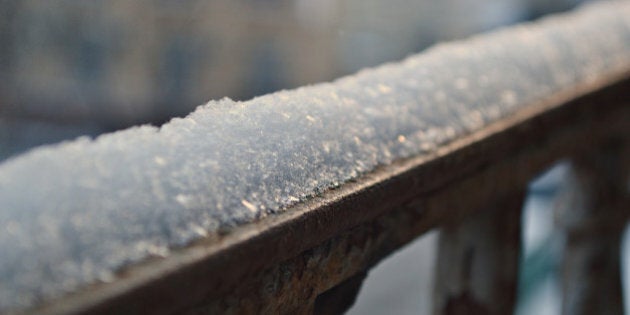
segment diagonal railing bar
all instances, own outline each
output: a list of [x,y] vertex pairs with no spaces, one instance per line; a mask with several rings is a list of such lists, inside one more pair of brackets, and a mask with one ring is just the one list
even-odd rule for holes
[[494,32],[460,42],[441,45],[397,63],[389,64],[329,83],[262,96],[243,103],[226,100],[206,104],[187,117],[173,120],[159,129],[145,126],[98,137],[38,149],[0,164],[0,244],[0,312],[59,314],[214,312],[260,313],[339,312],[344,309],[317,306],[318,301],[352,301],[352,296],[335,299],[334,295],[355,293],[366,270],[388,254],[430,229],[454,223],[453,235],[458,235],[458,222],[508,196],[522,192],[528,181],[557,159],[599,149],[602,143],[630,135],[630,3],[618,1],[591,5],[576,12]]

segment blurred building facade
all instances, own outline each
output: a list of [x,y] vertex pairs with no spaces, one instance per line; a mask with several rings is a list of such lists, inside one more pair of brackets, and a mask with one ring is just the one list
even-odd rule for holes
[[368,66],[402,58],[438,41],[464,37],[471,34],[534,17],[539,14],[571,7],[574,1],[566,0],[535,1],[517,0],[390,0],[238,0],[128,1],[124,0],[90,1],[0,0],[0,131],[0,158],[13,154],[31,146],[86,134],[92,135],[141,123],[159,124],[174,116],[182,116],[208,100],[226,97],[244,99],[281,89],[330,80]]

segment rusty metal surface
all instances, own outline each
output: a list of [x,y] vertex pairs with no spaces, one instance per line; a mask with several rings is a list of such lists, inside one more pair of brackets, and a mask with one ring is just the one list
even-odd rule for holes
[[[382,168],[360,181],[343,186],[265,222],[241,228],[219,240],[198,244],[176,253],[169,259],[151,261],[125,271],[116,283],[100,285],[37,310],[41,314],[80,313],[87,314],[136,313],[140,310],[157,314],[170,314],[187,310],[193,313],[208,311],[232,313],[290,313],[294,311],[309,313],[317,296],[346,279],[364,270],[415,237],[443,223],[458,220],[492,204],[494,200],[521,188],[534,176],[559,158],[594,149],[607,138],[627,136],[630,131],[629,82],[624,82],[540,115],[516,117],[447,147],[431,160],[412,159]],[[428,180],[439,175],[445,180],[438,183]],[[269,289],[273,294],[261,294]]]
[[[192,309],[190,313],[265,313],[269,314],[302,312],[310,314],[317,296],[349,278],[361,273],[395,250],[433,227],[461,222],[467,218],[494,206],[497,200],[507,198],[526,185],[530,179],[550,165],[558,157],[582,153],[598,146],[609,138],[624,137],[630,130],[627,120],[630,116],[630,109],[627,103],[618,110],[602,115],[590,115],[597,105],[602,103],[611,104],[611,99],[628,98],[627,92],[621,94],[613,93],[604,98],[590,97],[570,106],[580,114],[569,114],[569,110],[554,113],[547,117],[539,117],[507,130],[484,148],[498,155],[488,159],[477,157],[479,147],[474,148],[471,159],[486,166],[476,165],[477,171],[461,180],[454,181],[436,190],[424,191],[414,198],[407,202],[387,200],[382,200],[382,195],[374,191],[359,197],[338,201],[349,212],[380,206],[384,203],[403,204],[352,229],[347,224],[332,221],[346,217],[340,214],[335,218],[335,210],[317,203],[312,207],[318,207],[322,218],[329,216],[326,225],[334,225],[343,232],[322,243],[310,233],[312,228],[307,222],[290,222],[292,236],[302,238],[302,246],[309,247],[312,243],[320,244],[292,258],[266,268],[254,265],[248,274],[239,276],[241,280],[233,280],[234,286],[221,288],[204,289],[208,298],[200,302],[201,306]],[[398,179],[380,193],[394,192],[412,183],[412,179]],[[500,152],[500,148],[506,148],[508,142],[515,139],[522,144],[521,148],[508,153]],[[97,309],[104,314],[113,310],[120,310],[119,303],[113,303]],[[452,161],[436,167],[446,174],[449,166],[461,165]],[[264,254],[273,255],[265,245],[259,253],[252,254],[251,258]],[[560,119],[574,127],[566,128],[554,126]],[[421,170],[416,169],[415,176],[429,175]],[[210,275],[211,282],[220,282],[216,275]],[[626,91],[628,86],[627,82],[617,91]],[[322,232],[321,239],[335,234]],[[274,294],[266,295],[262,292],[270,288]],[[203,273],[196,269],[190,275]],[[572,141],[575,136],[585,141]],[[341,195],[352,195],[342,190]],[[119,300],[123,304],[132,300]],[[208,262],[218,258],[212,257]]]
[[521,221],[523,204],[526,194],[525,185],[520,191],[516,190],[510,195],[496,198],[491,206],[479,213],[441,227],[435,287],[433,294],[433,315],[464,315],[468,314],[491,315],[514,314],[517,297],[519,261],[521,252]]
[[630,197],[627,186],[628,173],[623,172],[624,165],[630,156],[622,154],[628,147],[627,138],[625,143],[603,143],[599,150],[576,156],[572,160],[569,176],[566,187],[556,204],[556,221],[558,229],[565,234],[565,245],[562,266],[562,286],[564,293],[562,304],[562,314],[611,314],[621,314],[625,311],[623,306],[621,253],[623,233],[629,219]]
[[[628,71],[630,67],[630,31],[624,11],[629,5],[606,4],[534,26],[516,28],[435,49],[395,65],[389,65],[332,83],[258,98],[244,104],[211,104],[186,119],[175,121],[158,131],[142,128],[100,138],[94,142],[85,140],[55,148],[43,149],[0,166],[0,220],[7,228],[0,231],[0,310],[25,310],[41,313],[132,313],[140,311],[170,313],[187,309],[288,312],[361,271],[414,236],[461,212],[475,211],[498,195],[519,189],[546,164],[573,150],[592,148],[601,138],[628,133]],[[213,146],[248,135],[237,132],[213,134],[227,129],[205,129],[218,117],[226,118],[223,128],[248,121],[252,137],[227,147],[226,152],[246,151],[249,162],[228,154],[220,158],[235,164],[225,169],[199,163],[211,160]],[[281,187],[270,188],[261,169],[269,163],[288,166]],[[304,121],[287,122],[296,128],[284,130],[282,124],[261,125],[266,121],[276,122],[288,107]],[[266,137],[279,142],[272,149],[253,143]],[[421,210],[403,211],[411,201],[424,204]],[[202,141],[180,147],[173,139]],[[478,85],[485,74],[491,79],[485,89]],[[326,149],[322,140],[339,139]],[[450,86],[441,93],[433,94],[440,85]],[[424,93],[437,98],[424,104]],[[102,190],[101,183],[112,185],[113,191]],[[206,138],[188,137],[201,130]],[[264,287],[270,290],[267,298],[259,293]],[[449,61],[455,69],[443,68]],[[354,156],[339,154],[346,149]]]

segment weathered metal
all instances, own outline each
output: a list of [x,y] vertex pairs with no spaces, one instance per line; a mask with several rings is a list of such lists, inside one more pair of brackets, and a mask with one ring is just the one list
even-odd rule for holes
[[434,315],[492,314],[512,314],[515,308],[517,293],[518,265],[521,245],[521,220],[525,189],[497,200],[491,207],[458,222],[442,226],[440,230],[440,244],[438,256],[436,286],[434,292]]
[[[99,285],[36,310],[42,314],[81,313],[100,314],[145,312],[168,314],[189,309],[202,311],[279,313],[310,310],[317,296],[354,275],[363,272],[388,254],[432,228],[490,206],[496,199],[520,189],[534,176],[559,158],[587,152],[611,137],[627,135],[630,131],[630,109],[627,105],[630,82],[624,81],[571,101],[561,98],[558,103],[538,104],[543,108],[551,106],[556,108],[517,115],[443,148],[431,159],[410,159],[380,168],[360,181],[353,182],[326,193],[287,212],[257,224],[243,227],[217,240],[199,243],[172,255],[171,259],[157,259],[125,270],[115,283]],[[273,294],[261,295],[267,287]],[[428,178],[443,179],[436,182]],[[287,274],[291,281],[283,280]]]
[[621,237],[629,219],[630,199],[627,189],[628,173],[623,171],[630,155],[622,154],[627,148],[628,143],[614,141],[610,143],[605,143],[597,149],[573,159],[571,172],[566,184],[566,188],[557,203],[557,224],[559,229],[565,233],[566,243],[562,267],[562,284],[564,295],[561,312],[568,315],[605,314],[622,314],[624,309],[621,282]]
[[[0,230],[0,247],[6,255],[0,257],[1,270],[15,270],[15,274],[0,273],[11,281],[0,281],[0,302],[23,293],[28,295],[24,302],[0,306],[0,310],[44,314],[224,313],[289,313],[332,312],[342,310],[324,307],[325,301],[350,299],[359,277],[382,258],[428,230],[492,208],[495,202],[521,192],[529,180],[557,159],[599,149],[600,143],[630,135],[630,24],[623,12],[630,10],[629,4],[605,4],[562,18],[526,28],[516,28],[436,50],[400,65],[391,65],[328,85],[271,95],[246,104],[253,113],[249,118],[243,104],[214,104],[202,109],[230,119],[244,117],[255,126],[248,130],[253,138],[226,148],[226,152],[251,149],[260,154],[258,161],[230,161],[231,155],[222,156],[222,161],[244,165],[233,176],[192,153],[196,143],[156,149],[161,155],[146,149],[144,142],[167,144],[165,134],[184,140],[200,121],[211,122],[200,112],[183,121],[176,121],[159,132],[145,128],[103,138],[94,143],[82,142],[38,151],[0,166],[1,201],[0,222],[16,220],[10,229]],[[280,188],[277,203],[265,204],[262,196],[269,196],[266,178],[256,167],[291,162],[286,184],[306,194],[299,202]],[[61,239],[43,239],[38,247],[12,242],[11,234],[26,226],[39,227],[14,209],[37,214],[36,219],[51,218],[40,236],[50,236],[50,229],[63,231]],[[19,171],[45,170],[44,174],[57,174],[47,166],[56,166],[79,177],[37,190],[38,196],[11,195],[38,181],[53,183],[55,178],[18,177]],[[304,116],[302,129],[282,130],[282,124],[264,127],[263,123],[291,106]],[[213,208],[216,204],[174,212],[159,197],[172,197],[181,205],[196,205],[204,200],[224,200],[226,208]],[[441,85],[453,84],[451,97],[429,105],[418,100]],[[106,191],[89,186],[119,173],[134,180]],[[467,68],[463,81],[451,82],[461,68],[435,79],[425,66],[436,72],[450,62]],[[253,145],[268,135],[293,141],[287,148]],[[458,90],[484,76],[496,80],[486,88]],[[337,160],[317,159],[341,148],[358,155]],[[160,189],[171,176],[192,194]],[[343,140],[326,149],[319,140],[341,131]],[[97,267],[77,276],[73,268],[94,260]],[[442,123],[440,137],[430,136],[425,124]],[[38,258],[35,265],[10,264],[7,260],[32,257]],[[147,157],[158,166],[147,175],[140,174]],[[354,137],[380,132],[361,144],[370,147],[364,152]],[[184,157],[175,169],[161,169],[174,157]],[[230,187],[229,179],[239,174],[244,187]],[[206,230],[195,220],[214,213]],[[319,115],[339,124],[330,126],[309,111],[311,104]],[[383,155],[392,154],[383,160],[369,158],[370,152]],[[437,120],[432,122],[413,117],[424,113]],[[100,281],[94,280],[94,270],[106,271]],[[132,150],[119,161],[107,162],[126,152],[120,148]],[[297,185],[319,179],[320,186]],[[121,219],[118,226],[105,225],[113,218]],[[34,270],[35,282],[22,280]],[[198,141],[224,143],[209,136]],[[318,142],[311,147],[309,132],[322,132],[311,136]],[[40,281],[50,292],[32,287]],[[584,36],[602,45],[584,44]],[[72,281],[65,288],[56,278]],[[334,101],[339,94],[347,93],[344,101]],[[55,217],[57,211],[71,215],[66,218]],[[446,110],[443,117],[429,110]],[[219,136],[216,130],[210,128],[207,135]],[[228,133],[226,139],[238,140],[235,134]],[[78,191],[88,195],[70,199]],[[269,112],[256,112],[257,107],[273,110]],[[62,256],[69,247],[74,255]],[[341,106],[353,98],[355,105]],[[281,151],[276,161],[269,157]],[[293,103],[304,100],[304,107]]]

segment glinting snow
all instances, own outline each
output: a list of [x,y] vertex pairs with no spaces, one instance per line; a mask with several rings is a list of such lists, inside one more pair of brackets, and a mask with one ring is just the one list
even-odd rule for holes
[[582,83],[587,83],[612,73],[630,70],[630,4],[621,2],[590,5],[574,13],[529,25],[518,26],[459,42],[440,45],[396,63],[388,64],[328,83],[275,93],[243,102],[229,100],[211,101],[186,117],[175,119],[160,128],[141,126],[91,139],[87,138],[34,150],[0,164],[0,311],[21,310],[75,291],[88,284],[115,279],[117,269],[153,256],[168,256],[170,250],[219,232],[228,233],[234,227],[257,221],[281,211],[290,211],[293,205],[396,160],[423,154],[533,104],[539,100]]

